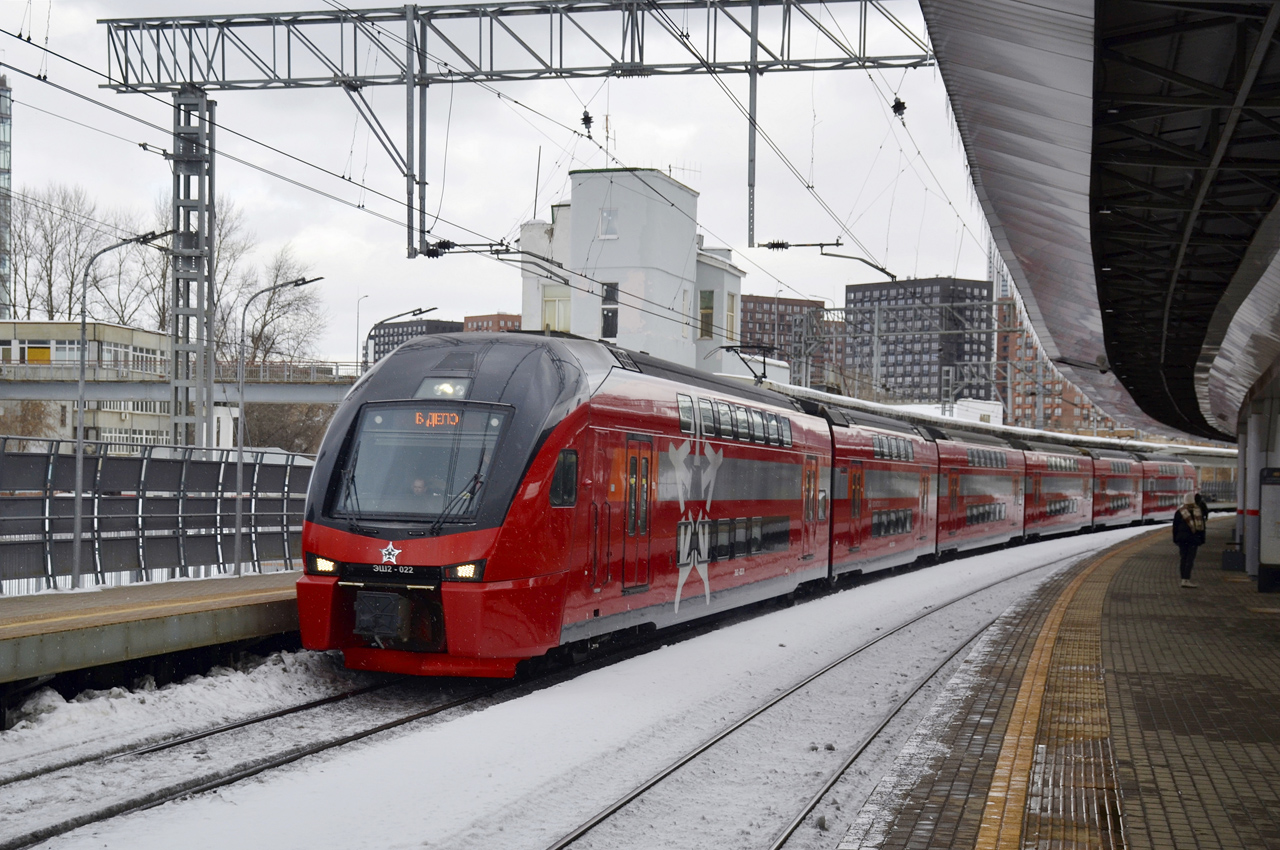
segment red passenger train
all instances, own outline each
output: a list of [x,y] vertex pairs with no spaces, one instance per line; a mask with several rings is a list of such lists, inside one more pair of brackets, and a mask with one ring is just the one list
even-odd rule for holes
[[306,574],[297,583],[302,641],[310,649],[341,649],[348,667],[426,675],[513,676],[518,662],[632,627],[663,627],[793,592],[801,585],[1031,537],[1168,516],[1194,484],[1194,470],[1186,461],[1031,442],[920,426],[722,379],[598,342],[560,336],[475,333],[421,337],[402,346],[361,377],[337,412],[316,458],[302,532]]

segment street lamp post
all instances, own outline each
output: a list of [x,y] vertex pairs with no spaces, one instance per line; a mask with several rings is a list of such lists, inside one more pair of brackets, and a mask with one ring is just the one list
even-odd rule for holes
[[284,288],[304,286],[324,279],[320,277],[309,279],[304,277],[269,286],[254,292],[243,305],[240,329],[238,365],[238,399],[240,407],[237,419],[237,450],[234,545],[235,575],[242,576],[243,469],[246,407],[244,395],[245,367],[245,346],[247,311],[251,303],[260,295]]
[[361,367],[362,359],[361,353],[362,347],[359,334],[360,324],[360,310],[361,302],[370,295],[366,294],[358,297],[356,309],[356,325],[355,330],[356,352],[355,362],[358,375],[362,371]]
[[[374,323],[371,327],[370,334],[377,327],[390,322],[395,319],[407,316],[420,316],[438,309],[435,306],[431,308],[418,308],[400,313],[383,319]],[[367,352],[363,352],[359,362],[363,363],[363,355]]]
[[132,244],[148,244],[156,240],[174,234],[175,229],[160,233],[152,231],[123,240],[98,251],[88,260],[83,274],[80,301],[79,359],[76,431],[74,512],[73,517],[73,544],[74,546],[71,588],[80,588],[82,558],[84,423],[87,346],[87,321],[86,316],[87,288],[91,268],[98,258],[107,253]]

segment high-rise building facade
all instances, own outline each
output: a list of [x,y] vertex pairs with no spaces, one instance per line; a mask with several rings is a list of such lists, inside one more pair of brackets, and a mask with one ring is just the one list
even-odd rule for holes
[[770,357],[786,362],[789,366],[793,384],[847,392],[846,383],[840,372],[845,343],[838,314],[832,314],[821,301],[770,296],[742,295],[742,345],[749,349],[758,348]]
[[433,334],[462,332],[464,322],[433,319],[414,319],[409,321],[381,322],[371,328],[366,338],[364,359],[366,366],[371,365],[381,359],[403,343],[415,337]]
[[843,364],[847,372],[870,377],[867,392],[859,388],[858,395],[887,402],[940,402],[945,405],[959,398],[988,400],[996,398],[992,381],[994,322],[991,281],[935,278],[868,284],[846,286]]
[[464,316],[463,332],[502,332],[521,329],[522,323],[521,315],[498,312],[493,314]]

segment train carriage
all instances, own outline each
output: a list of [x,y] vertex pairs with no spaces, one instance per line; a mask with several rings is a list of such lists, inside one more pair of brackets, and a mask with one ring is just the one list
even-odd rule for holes
[[1024,462],[1022,452],[997,438],[974,434],[963,434],[929,426],[926,431],[936,440],[938,461],[937,549],[940,554],[1001,544],[1023,536],[1023,492]]
[[1093,526],[1100,527],[1126,525],[1141,521],[1143,513],[1142,493],[1143,470],[1141,462],[1133,453],[1104,449],[1096,449],[1089,451],[1094,460],[1093,485]]
[[1025,464],[1024,493],[1024,531],[1029,536],[1069,533],[1089,528],[1093,520],[1092,490],[1093,460],[1087,454],[1049,443],[1013,441],[1014,445],[1023,450]]
[[1171,521],[1174,513],[1183,503],[1185,496],[1196,491],[1196,472],[1194,466],[1184,459],[1177,457],[1142,453],[1138,455],[1143,471],[1143,498],[1142,519],[1148,522]]
[[832,569],[834,575],[857,571],[866,573],[905,564],[935,552],[935,530],[937,450],[912,426],[882,417],[849,411],[822,410],[832,425],[833,478]]

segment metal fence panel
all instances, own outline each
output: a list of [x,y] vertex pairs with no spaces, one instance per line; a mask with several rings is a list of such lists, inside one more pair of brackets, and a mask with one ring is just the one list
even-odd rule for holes
[[45,574],[45,548],[43,542],[9,542],[0,544],[0,581],[26,580],[43,578]]
[[[92,441],[85,444],[82,508],[81,569],[83,582],[116,584],[189,575],[206,575],[233,570],[236,451],[160,446],[125,446]],[[68,585],[73,559],[75,454],[73,442],[0,436],[0,594],[26,593]],[[244,456],[243,525],[243,561],[247,572],[298,566],[302,514],[313,458],[274,450],[246,449]]]
[[45,491],[47,484],[49,458],[47,454],[22,453],[0,454],[0,491]]

